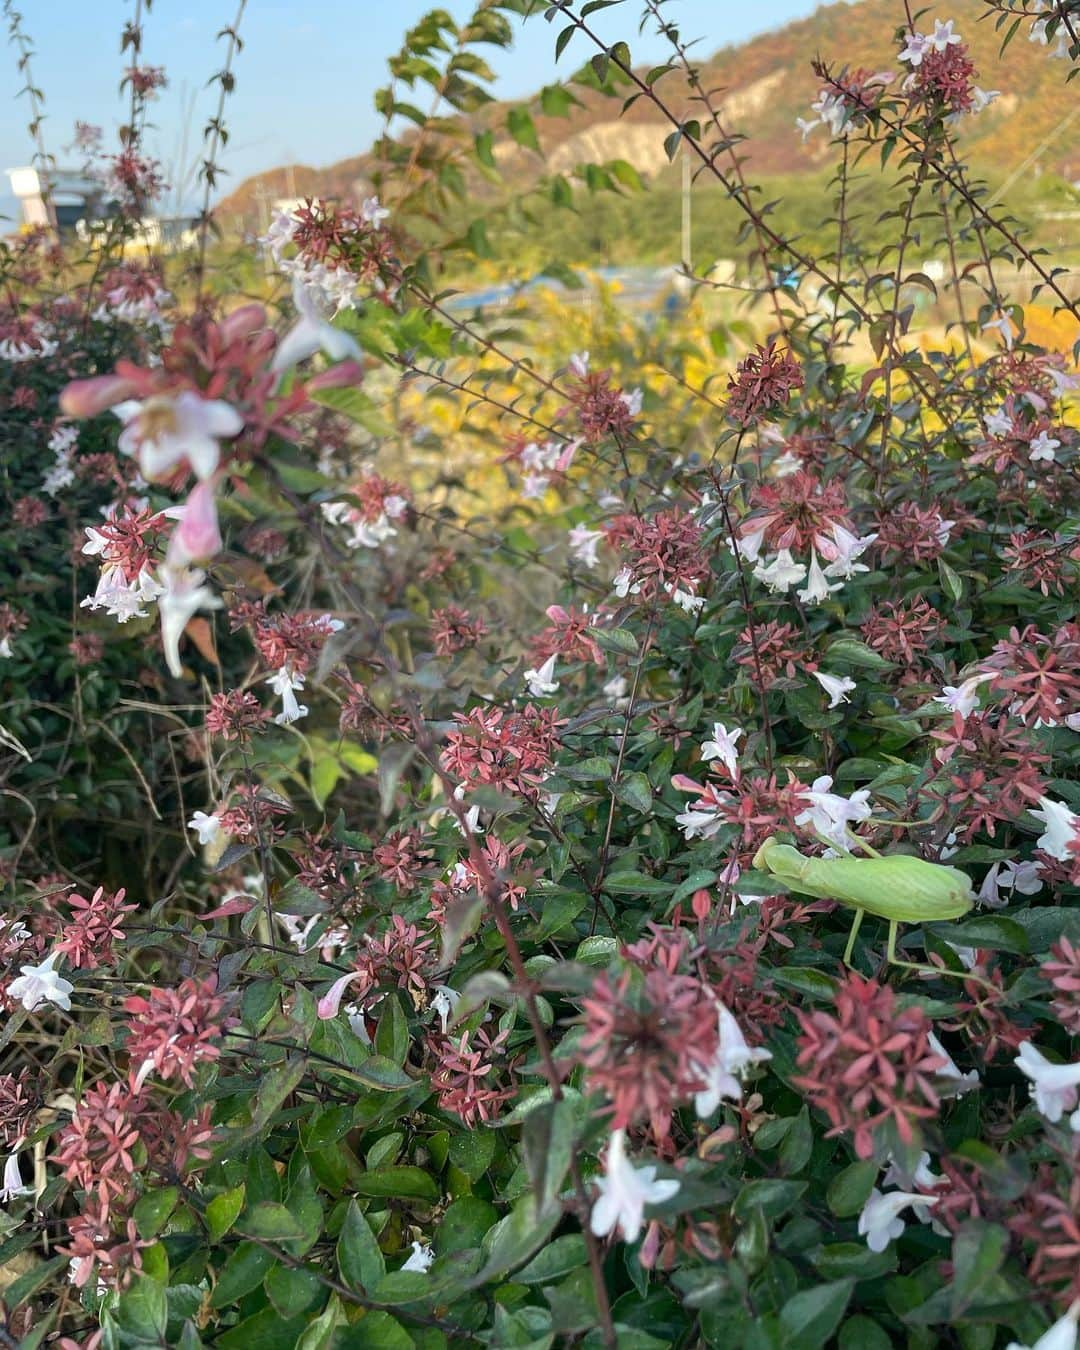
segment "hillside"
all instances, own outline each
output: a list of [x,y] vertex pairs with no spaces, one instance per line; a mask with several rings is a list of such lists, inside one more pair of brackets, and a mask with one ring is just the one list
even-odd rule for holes
[[[896,0],[860,0],[822,6],[812,15],[736,47],[722,47],[701,67],[704,87],[716,91],[729,129],[746,134],[751,175],[764,177],[818,172],[830,156],[827,138],[821,134],[804,145],[794,127],[796,116],[807,116],[818,86],[809,64],[815,54],[838,64],[895,70],[894,31],[904,12]],[[997,56],[1000,38],[977,0],[930,7],[920,20],[922,29],[932,28],[934,16],[954,18],[971,51],[985,88],[999,88],[1002,96],[986,112],[964,120],[963,135],[973,161],[1004,177],[1046,142],[1031,170],[1080,179],[1080,136],[1060,124],[1076,97],[1065,84],[1063,65],[1020,31],[1002,60]],[[523,186],[547,172],[564,174],[580,162],[626,158],[645,176],[656,176],[667,162],[662,143],[671,129],[646,100],[639,100],[620,118],[621,102],[589,88],[574,88],[581,106],[571,106],[568,117],[546,117],[537,105],[531,107],[543,154],[517,146],[504,130],[509,103],[490,104],[472,117],[473,129],[496,129],[496,157],[509,186]],[[349,196],[362,189],[367,157],[360,154],[327,166],[287,165],[245,180],[218,206],[219,214],[254,227],[271,199],[294,195]],[[666,102],[684,116],[694,116],[686,83],[678,73],[665,76],[660,89]],[[520,41],[552,42],[551,29],[538,23],[526,27]],[[583,60],[586,48],[572,44],[567,55]]]

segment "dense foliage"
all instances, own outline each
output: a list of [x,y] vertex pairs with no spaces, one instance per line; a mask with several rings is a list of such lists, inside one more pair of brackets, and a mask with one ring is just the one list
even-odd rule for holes
[[[85,258],[31,233],[3,245],[0,386],[5,407],[0,648],[3,917],[0,1125],[6,1152],[0,1241],[6,1344],[117,1347],[704,1346],[1072,1350],[1080,1309],[1080,623],[1076,285],[994,208],[955,152],[954,129],[988,101],[954,25],[909,15],[897,30],[895,70],[851,70],[823,53],[810,135],[831,137],[838,161],[820,251],[786,235],[749,180],[744,148],[706,91],[668,140],[744,217],[738,282],[686,276],[682,305],[636,319],[609,296],[587,310],[549,295],[522,295],[496,320],[439,289],[443,268],[489,250],[483,218],[460,228],[472,174],[497,172],[489,144],[407,101],[401,86],[427,85],[459,112],[487,99],[483,45],[509,43],[517,4],[487,4],[462,28],[438,11],[411,32],[384,91],[378,198],[301,204],[277,215],[260,247],[276,274],[257,297],[226,292],[223,279],[250,267],[204,226],[192,255],[148,259],[136,238],[161,173],[141,152],[147,105],[164,77],[142,61],[143,8],[125,31],[130,113],[112,157],[84,136],[119,205]],[[644,4],[672,44],[672,65],[639,71],[627,46],[593,37],[594,4],[549,6],[557,48],[593,58],[574,79],[665,113],[664,79],[695,70],[665,6]],[[1061,60],[1063,91],[1078,57],[1074,4],[1027,17]],[[850,184],[885,166],[884,246],[860,234]],[[203,172],[209,202],[242,38],[232,25]],[[584,191],[639,192],[632,173],[582,165]],[[999,276],[1022,265],[1038,280],[1033,297],[1006,297]],[[952,261],[938,283],[917,268],[929,247]]]

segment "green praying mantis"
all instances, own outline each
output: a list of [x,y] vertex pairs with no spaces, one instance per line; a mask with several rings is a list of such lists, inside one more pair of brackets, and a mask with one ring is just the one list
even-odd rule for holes
[[[856,911],[842,961],[849,966],[856,937],[865,913],[885,919],[889,925],[887,962],[903,968],[943,975],[958,975],[951,971],[900,959],[895,953],[898,924],[958,920],[971,910],[975,898],[968,875],[953,867],[929,862],[909,855],[880,855],[862,840],[852,839],[871,856],[860,858],[849,855],[826,859],[803,856],[796,848],[768,837],[753,859],[753,866],[779,879],[793,892],[838,902]],[[965,972],[963,978],[974,978]]]

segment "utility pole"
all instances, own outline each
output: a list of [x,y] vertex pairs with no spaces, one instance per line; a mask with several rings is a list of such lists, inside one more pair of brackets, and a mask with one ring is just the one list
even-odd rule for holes
[[682,184],[681,241],[682,262],[687,272],[692,271],[691,212],[691,188],[692,184],[690,159],[685,145],[681,148]]

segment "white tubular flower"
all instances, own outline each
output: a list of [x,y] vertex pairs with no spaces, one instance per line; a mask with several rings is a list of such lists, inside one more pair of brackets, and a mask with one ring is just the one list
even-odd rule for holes
[[329,299],[321,286],[307,282],[297,275],[293,282],[293,299],[299,317],[280,342],[270,367],[276,371],[288,370],[321,350],[333,361],[361,357],[361,351],[355,339],[349,334],[335,327],[328,321]]
[[143,402],[127,401],[116,405],[112,411],[125,423],[117,444],[123,452],[137,458],[142,475],[148,480],[166,477],[185,459],[197,477],[204,481],[214,475],[220,460],[220,441],[237,436],[244,427],[243,416],[225,401],[204,399],[192,391],[184,391],[174,396],[157,396]]
[[554,678],[555,674],[556,657],[552,654],[542,665],[539,669],[530,669],[525,671],[523,677],[531,696],[535,698],[545,697],[557,692],[560,686],[559,681]]
[[839,849],[847,851],[850,844],[848,825],[864,822],[872,817],[868,789],[860,789],[847,798],[831,792],[832,776],[820,776],[805,793],[812,805],[795,817],[795,825],[809,829]]
[[303,689],[306,677],[300,673],[292,673],[287,664],[270,676],[265,681],[282,700],[283,706],[282,712],[275,716],[274,721],[277,725],[288,725],[306,716],[309,710],[307,706],[298,703],[294,691]]
[[847,677],[838,677],[816,670],[811,673],[827,694],[830,700],[829,705],[829,710],[835,709],[842,703],[851,702],[847,695],[855,690],[857,686],[855,681]]
[[960,35],[953,32],[953,20],[944,21],[935,20],[935,29],[933,35],[928,38],[928,44],[939,52],[943,52],[951,45],[959,45],[962,41]]
[[406,1262],[399,1268],[403,1271],[419,1273],[427,1273],[435,1258],[433,1249],[429,1246],[413,1240],[411,1253]]
[[895,1186],[903,1190],[910,1190],[917,1185],[923,1188],[932,1189],[943,1181],[943,1177],[932,1172],[930,1168],[931,1156],[926,1150],[920,1153],[913,1173],[907,1172],[895,1159],[891,1153],[887,1155],[888,1166],[882,1178],[882,1186]]
[[680,1184],[677,1180],[656,1180],[656,1167],[652,1164],[635,1168],[626,1155],[624,1130],[618,1129],[611,1134],[604,1174],[594,1180],[599,1194],[592,1207],[590,1227],[595,1236],[607,1236],[617,1229],[625,1241],[634,1242],[642,1229],[645,1205],[661,1203],[671,1198],[678,1192]]
[[592,530],[584,525],[577,525],[568,532],[568,541],[571,555],[574,559],[590,569],[598,565],[598,546],[603,537],[603,532],[599,530]]
[[26,1011],[35,1011],[42,1003],[52,1002],[65,1011],[71,1011],[70,996],[75,986],[61,976],[53,969],[58,954],[54,951],[38,966],[21,966],[21,975],[11,982],[7,992],[11,998],[21,1003]]
[[854,534],[837,523],[831,526],[831,539],[820,539],[819,546],[823,555],[830,561],[824,571],[826,576],[848,579],[860,572],[867,572],[870,568],[856,561],[879,536],[876,532],[861,537]]
[[1043,883],[1040,877],[1041,868],[1039,862],[1027,860],[1017,861],[1007,860],[1001,863],[1001,876],[998,884],[1005,889],[1014,889],[1018,894],[1027,895],[1038,894],[1043,888]]
[[771,1060],[771,1052],[763,1048],[751,1048],[747,1043],[737,1021],[725,1005],[717,1001],[719,1040],[716,1053],[712,1061],[705,1067],[706,1087],[694,1096],[696,1115],[702,1119],[712,1114],[723,1100],[741,1101],[743,1093],[742,1080],[751,1065]]
[[1074,856],[1071,846],[1080,842],[1078,831],[1080,817],[1068,809],[1064,804],[1044,796],[1039,798],[1039,808],[1031,811],[1032,815],[1046,826],[1045,831],[1036,842],[1036,847],[1046,852],[1059,861],[1066,862]]
[[629,686],[628,680],[620,675],[616,675],[603,686],[603,692],[606,698],[614,705],[617,710],[624,710],[629,701],[627,697]]
[[932,1052],[946,1061],[944,1066],[935,1071],[938,1077],[950,1080],[950,1089],[946,1095],[960,1095],[980,1086],[980,1077],[976,1069],[963,1074],[936,1036],[931,1031],[928,1035],[928,1044]]
[[1073,1130],[1080,1130],[1080,1112],[1077,1108],[1080,1097],[1080,1062],[1073,1064],[1057,1064],[1047,1060],[1031,1041],[1025,1041],[1020,1044],[1018,1056],[1012,1061],[1031,1082],[1031,1095],[1039,1112],[1052,1123],[1058,1123],[1066,1111],[1073,1113],[1069,1123]]
[[781,549],[772,563],[766,565],[759,562],[753,571],[753,576],[764,584],[773,593],[787,593],[792,586],[802,581],[806,576],[806,569],[803,564],[795,562],[790,551],[786,549]]
[[665,583],[665,589],[675,604],[687,613],[692,614],[700,612],[705,602],[705,596],[698,596],[693,593]]
[[638,594],[641,589],[640,584],[635,583],[632,571],[627,567],[623,567],[613,579],[612,586],[617,596],[624,598],[629,594]]
[[906,35],[905,46],[898,55],[898,60],[908,63],[915,69],[921,66],[924,57],[932,45],[931,40],[923,34],[914,31]]
[[842,589],[842,582],[830,583],[818,560],[816,549],[811,548],[811,563],[806,587],[798,591],[799,598],[805,605],[816,604],[827,599],[835,591]]
[[11,1200],[21,1196],[34,1194],[34,1187],[24,1185],[21,1174],[17,1151],[8,1156],[4,1167],[2,1185],[0,1185],[0,1205],[7,1205]]
[[196,811],[187,823],[189,828],[197,832],[199,844],[203,846],[212,845],[217,841],[221,833],[221,826],[220,819],[217,814],[210,814],[200,811]]
[[704,742],[701,747],[702,757],[706,762],[718,759],[722,762],[733,779],[738,778],[738,751],[735,742],[745,733],[739,728],[733,728],[729,731],[723,723],[717,721],[713,726],[712,738]]
[[1050,436],[1048,432],[1044,430],[1038,433],[1030,442],[1029,453],[1029,458],[1033,463],[1040,462],[1054,462],[1056,449],[1060,447],[1062,443],[1059,439]]
[[737,539],[736,546],[738,554],[747,561],[756,564],[760,557],[760,553],[766,531],[764,526],[762,528],[744,535]]
[[997,410],[986,417],[984,423],[985,430],[988,436],[1003,437],[1011,433],[1013,426],[1013,419],[1002,409]]
[[199,610],[213,610],[221,607],[222,601],[204,584],[205,574],[201,569],[164,565],[160,572],[165,587],[158,599],[162,630],[162,640],[168,668],[175,677],[180,677],[183,669],[179,653],[179,640],[189,622]]
[[456,1008],[461,998],[461,993],[446,985],[436,985],[434,995],[431,1000],[430,1007],[440,1018],[441,1031],[445,1034],[449,1023],[452,1019]]
[[1080,1321],[1080,1300],[1076,1300],[1062,1317],[1030,1347],[1024,1347],[1012,1341],[1005,1350],[1076,1350],[1078,1335],[1078,1321]]
[[858,1233],[865,1238],[869,1249],[874,1252],[883,1252],[893,1240],[901,1236],[907,1226],[899,1215],[908,1207],[928,1208],[937,1203],[936,1198],[913,1192],[901,1191],[884,1194],[875,1188],[871,1193],[860,1215],[858,1223]]
[[378,229],[382,228],[382,222],[390,216],[390,211],[380,204],[378,196],[363,199],[360,211],[360,217],[374,228]]
[[1014,335],[1011,320],[1005,314],[1000,314],[998,318],[989,321],[981,325],[983,331],[994,329],[999,330],[1005,344],[1006,349],[1011,352],[1014,344]]
[[979,673],[963,681],[960,686],[944,686],[941,694],[934,697],[933,701],[942,704],[949,712],[959,712],[962,718],[966,719],[976,709],[980,706],[979,685],[993,678],[993,673]]

